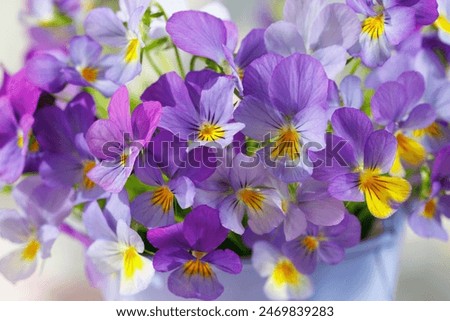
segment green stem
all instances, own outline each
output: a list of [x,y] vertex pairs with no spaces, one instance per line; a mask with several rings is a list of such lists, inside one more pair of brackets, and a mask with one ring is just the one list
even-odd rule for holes
[[[183,66],[179,50],[178,49],[172,40],[173,47],[175,52],[175,55],[179,70],[182,77],[183,78],[185,78],[186,72],[185,74],[184,66]],[[161,5],[159,3],[155,3],[156,6],[160,11],[163,15],[164,19],[167,23],[168,20],[168,17]]]
[[354,61],[354,65],[350,71],[349,73],[352,75],[354,75],[360,66],[361,64],[361,60],[359,59],[354,59],[356,60],[352,60]]
[[190,71],[193,71],[195,68],[195,64],[198,57],[197,56],[193,56],[190,62]]
[[159,67],[157,65],[153,59],[150,52],[146,50],[145,55],[148,61],[152,67],[159,76],[161,76],[163,73]]

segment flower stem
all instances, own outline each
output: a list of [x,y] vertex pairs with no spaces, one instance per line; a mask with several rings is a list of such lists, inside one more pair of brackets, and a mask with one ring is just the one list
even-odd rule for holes
[[92,242],[88,236],[87,235],[76,230],[72,227],[66,223],[62,223],[60,227],[60,231],[65,234],[76,240],[77,240],[81,243],[86,247],[90,246]]
[[148,61],[154,70],[158,75],[159,76],[161,76],[163,73],[160,68],[159,68],[151,55],[151,54],[148,50],[147,52],[146,50],[145,55]]

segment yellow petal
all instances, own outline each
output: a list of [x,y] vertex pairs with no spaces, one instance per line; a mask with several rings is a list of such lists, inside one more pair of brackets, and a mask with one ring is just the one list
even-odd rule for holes
[[426,151],[424,147],[418,142],[402,134],[398,134],[397,136],[398,148],[398,152],[402,160],[409,164],[414,166],[418,166],[424,162],[426,155]]
[[405,173],[405,171],[402,164],[401,163],[400,156],[397,149],[397,151],[395,157],[394,162],[390,171],[390,175],[400,177],[404,177]]
[[408,181],[402,178],[398,177],[381,176],[374,171],[366,171],[361,174],[360,183],[360,189],[363,191],[369,211],[376,217],[382,219],[387,218],[395,212],[394,205],[403,203],[408,199],[411,192],[411,186]]
[[138,270],[142,270],[144,266],[144,263],[142,258],[134,247],[129,247],[124,251],[123,256],[124,274],[127,279],[132,279],[135,275],[135,274]]

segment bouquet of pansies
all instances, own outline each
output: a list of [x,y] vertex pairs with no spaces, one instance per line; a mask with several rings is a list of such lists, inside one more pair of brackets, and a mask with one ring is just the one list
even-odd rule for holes
[[91,285],[102,289],[108,298],[130,297],[151,288],[156,278],[168,273],[166,287],[178,297],[211,300],[219,298],[227,285],[222,283],[216,271],[239,275],[244,262],[251,262],[255,273],[268,280],[262,290],[269,299],[306,299],[312,295],[314,286],[309,278],[319,264],[338,264],[344,259],[346,249],[376,235],[382,220],[406,212],[411,229],[422,237],[448,240],[440,219],[450,216],[450,83],[447,77],[450,53],[450,0],[286,0],[281,21],[267,21],[270,12],[265,12],[265,24],[241,38],[224,5],[215,1],[194,12],[181,0],[27,0],[21,19],[27,25],[31,41],[23,69],[12,75],[4,68],[0,89],[0,184],[5,192],[11,192],[20,210],[0,210],[0,236],[18,245],[16,250],[0,260],[0,273],[13,283],[28,278],[51,253],[52,246],[60,234],[67,234],[85,245],[86,273]]

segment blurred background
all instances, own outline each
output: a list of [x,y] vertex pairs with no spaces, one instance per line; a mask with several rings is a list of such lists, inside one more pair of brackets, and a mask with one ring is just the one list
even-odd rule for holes
[[[57,241],[52,251],[52,255],[32,278],[15,285],[11,284],[0,275],[0,300],[101,300],[99,292],[88,285],[84,273],[84,251],[81,245],[62,235]],[[450,244],[439,241],[422,239],[416,236],[408,228],[400,259],[400,272],[396,300],[450,300]],[[0,7],[0,61],[10,72],[14,72],[21,68],[25,49],[27,44],[26,34],[19,21],[19,14],[25,0],[2,0]],[[224,0],[234,21],[238,23],[241,36],[245,34],[251,27],[256,25],[255,19],[259,15],[260,20],[263,5],[269,1],[263,0]],[[0,208],[15,208],[14,202],[8,195],[0,194]],[[14,245],[0,239],[0,258],[14,249]],[[192,6],[197,9],[207,1],[191,0]],[[450,232],[450,225],[447,221],[446,228]]]

